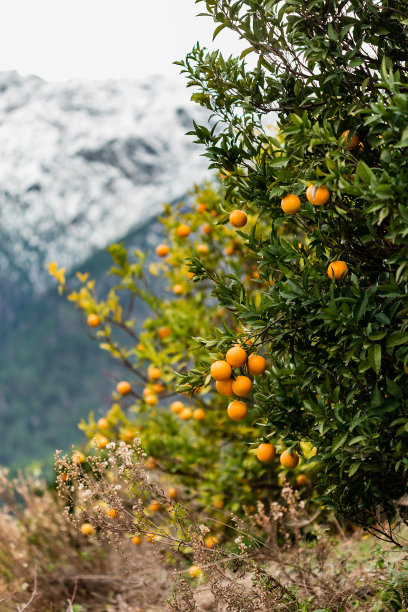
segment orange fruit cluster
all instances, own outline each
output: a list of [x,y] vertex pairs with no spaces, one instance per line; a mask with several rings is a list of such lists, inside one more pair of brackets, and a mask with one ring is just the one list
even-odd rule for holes
[[[247,351],[241,345],[235,345],[228,350],[224,360],[217,360],[211,366],[211,375],[215,382],[217,391],[222,395],[226,396],[235,395],[240,398],[246,396],[251,392],[252,386],[252,380],[246,375],[241,375],[233,376],[233,368],[241,368],[246,365],[248,374],[255,376],[262,374],[266,368],[266,360],[261,355],[250,355],[248,359]],[[232,420],[239,421],[243,419],[247,416],[248,410],[247,406],[242,400],[233,400],[229,405],[227,411],[228,415]]]

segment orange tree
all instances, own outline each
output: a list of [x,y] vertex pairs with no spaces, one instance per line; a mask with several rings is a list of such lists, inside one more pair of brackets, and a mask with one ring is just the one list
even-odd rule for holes
[[[190,269],[198,282],[212,281],[213,294],[254,342],[248,352],[264,352],[271,364],[265,375],[254,378],[247,423],[262,423],[261,436],[287,450],[284,461],[296,462],[303,440],[318,450],[310,462],[318,462],[320,498],[324,504],[374,530],[377,534],[390,537],[396,500],[408,492],[408,288],[408,208],[406,196],[408,185],[408,68],[406,52],[408,41],[408,7],[403,1],[317,0],[197,0],[216,24],[215,34],[228,27],[249,44],[239,58],[225,58],[218,52],[207,53],[198,44],[184,61],[177,62],[194,90],[193,100],[212,111],[212,125],[195,125],[192,133],[205,147],[210,166],[223,172],[225,188],[224,216],[218,221],[228,223],[228,213],[243,242],[243,252],[255,260],[262,283],[256,301],[237,275],[225,275],[221,265],[210,269],[204,258],[192,258]],[[241,339],[230,330],[213,331],[202,343],[212,360],[224,360],[229,347]],[[182,378],[180,389],[201,384],[211,372],[205,363]],[[277,130],[275,134],[266,127],[272,111]],[[245,56],[257,59],[249,70]],[[281,226],[290,224],[291,232],[284,234]],[[240,375],[249,375],[245,365]]]
[[[147,466],[158,471],[162,483],[172,494],[192,503],[194,508],[241,511],[243,503],[252,507],[258,499],[266,500],[276,496],[277,489],[283,478],[277,463],[271,464],[272,456],[257,458],[254,444],[257,439],[256,431],[247,423],[235,423],[224,411],[224,397],[208,381],[193,389],[185,389],[184,394],[177,394],[177,369],[189,370],[196,359],[199,369],[209,366],[208,354],[201,341],[193,342],[192,337],[207,337],[213,328],[223,325],[230,338],[246,338],[247,332],[228,312],[220,308],[210,294],[208,281],[194,284],[186,266],[186,259],[197,252],[205,261],[209,271],[224,270],[239,277],[248,294],[257,297],[259,282],[252,254],[244,254],[242,237],[213,223],[220,215],[219,201],[224,198],[222,186],[206,186],[196,190],[193,206],[166,207],[162,220],[164,232],[152,254],[130,253],[120,244],[114,244],[108,249],[114,263],[110,273],[112,282],[105,295],[99,295],[94,281],[86,274],[79,273],[67,283],[63,269],[59,270],[55,263],[49,265],[50,272],[59,280],[60,288],[78,308],[100,346],[123,364],[124,368],[121,380],[113,382],[113,403],[106,413],[91,416],[80,424],[93,445],[103,450],[109,442],[123,441],[130,443],[136,435],[141,438],[143,451],[148,455]],[[141,323],[137,316],[146,304],[151,315]],[[298,484],[307,492],[308,478]],[[222,388],[220,392],[229,396],[233,390]],[[74,460],[85,461],[85,456],[75,455]]]

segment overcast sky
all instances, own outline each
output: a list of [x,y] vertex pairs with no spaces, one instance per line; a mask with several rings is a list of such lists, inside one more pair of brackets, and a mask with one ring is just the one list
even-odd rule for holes
[[221,49],[226,54],[237,54],[247,46],[233,34],[224,30],[212,44],[213,21],[209,18],[195,16],[206,9],[204,4],[195,4],[194,0],[6,0],[0,3],[0,70],[16,70],[23,74],[36,74],[48,80],[62,80],[78,77],[87,79],[120,78],[138,78],[157,73],[177,76],[179,68],[172,65],[172,61],[183,58],[198,39],[203,45]]

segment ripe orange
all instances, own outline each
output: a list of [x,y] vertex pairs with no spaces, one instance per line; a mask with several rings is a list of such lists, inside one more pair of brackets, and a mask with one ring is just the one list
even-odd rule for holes
[[329,278],[334,278],[337,280],[341,280],[343,273],[345,278],[348,274],[348,267],[345,262],[340,260],[333,261],[328,267],[327,272]]
[[153,406],[157,404],[158,403],[158,399],[156,395],[152,394],[148,394],[144,399],[145,403],[148,405]]
[[93,526],[89,523],[83,523],[80,528],[82,534],[89,536],[93,535],[95,534],[95,530]]
[[178,226],[177,231],[177,235],[182,238],[187,237],[190,233],[190,227],[186,224],[182,224]]
[[155,534],[151,533],[147,533],[145,536],[146,541],[150,543],[154,542],[157,538],[157,536]]
[[304,474],[299,474],[296,478],[296,483],[300,486],[304,486],[308,484],[308,479],[306,475]]
[[235,250],[234,245],[230,245],[225,248],[224,253],[228,256],[232,256],[235,252]]
[[64,482],[68,480],[69,478],[68,474],[69,473],[63,472],[59,475],[60,477],[60,479]]
[[94,328],[99,326],[101,321],[99,316],[95,314],[90,314],[87,319],[87,322],[89,326]]
[[170,248],[167,246],[169,245],[161,244],[156,247],[156,254],[160,257],[166,257],[170,252]]
[[219,541],[217,537],[215,536],[210,536],[205,539],[205,544],[207,548],[212,548],[218,545]]
[[118,382],[116,387],[117,391],[120,395],[127,395],[131,390],[131,386],[129,382],[125,381],[122,381]]
[[350,130],[345,130],[340,136],[344,139],[346,144],[348,144],[348,150],[351,150],[355,148],[360,144],[360,140],[358,135],[356,132],[353,136],[349,142],[349,136]]
[[119,438],[128,444],[132,442],[133,441],[135,437],[135,433],[134,431],[130,429],[126,429],[124,432],[119,435]]
[[96,449],[97,448],[105,448],[109,442],[108,438],[103,435],[99,433],[97,433],[94,437],[94,441]]
[[157,381],[160,377],[161,376],[161,372],[160,369],[154,366],[149,366],[147,372],[149,380],[153,382]]
[[211,366],[211,375],[215,381],[225,381],[231,378],[232,370],[230,364],[223,360],[219,360],[214,362]]
[[201,576],[202,572],[201,568],[200,567],[196,565],[192,565],[189,569],[188,572],[191,578],[198,578]]
[[173,402],[172,402],[170,406],[170,408],[172,411],[172,412],[176,414],[181,412],[184,408],[184,403],[178,400],[177,400]]
[[246,417],[248,413],[248,409],[245,403],[237,400],[233,400],[229,405],[227,411],[229,417],[233,420],[238,421],[242,420]]
[[171,487],[167,492],[168,497],[171,499],[175,499],[177,496],[177,489],[173,487]]
[[235,345],[227,351],[226,356],[226,361],[233,367],[240,367],[244,365],[247,359],[247,354],[245,350],[240,345]]
[[232,390],[234,394],[240,397],[244,397],[249,394],[252,388],[252,382],[249,377],[245,376],[238,376],[232,383]]
[[192,278],[196,275],[192,272],[187,272],[187,276],[189,280],[194,279]]
[[203,226],[202,231],[205,235],[211,235],[213,231],[213,226],[209,224],[207,224]]
[[217,390],[221,395],[228,396],[232,395],[232,379],[227,379],[229,380],[221,381],[216,381],[216,385],[215,385]]
[[267,365],[266,361],[263,356],[257,355],[250,355],[248,359],[248,370],[250,374],[255,376],[263,374],[266,369]]
[[110,518],[115,518],[117,517],[117,513],[116,509],[112,508],[106,510],[106,515]]
[[192,416],[192,410],[189,408],[184,408],[180,413],[180,418],[183,420],[189,420]]
[[181,295],[183,292],[183,287],[182,285],[178,283],[173,286],[172,290],[175,295]]
[[263,443],[258,446],[256,453],[258,460],[265,463],[271,462],[276,456],[276,451],[275,446],[269,443]]
[[172,330],[171,327],[167,326],[163,326],[163,327],[158,328],[158,334],[161,339],[165,339],[166,338],[172,334]]
[[281,207],[283,211],[287,214],[295,214],[300,210],[301,206],[301,202],[299,197],[293,194],[290,194],[281,199]]
[[208,254],[209,250],[208,246],[204,244],[199,244],[197,247],[197,251],[202,254],[204,255]]
[[299,462],[299,458],[298,454],[294,451],[291,453],[286,450],[281,454],[280,458],[280,462],[282,466],[288,469],[293,469],[297,466]]
[[102,417],[98,420],[97,425],[97,427],[102,430],[106,430],[110,428],[109,422],[106,418]]
[[245,226],[247,222],[247,214],[242,210],[236,210],[230,213],[229,220],[232,226],[237,228],[241,228]]
[[204,420],[206,415],[204,410],[202,408],[198,408],[194,410],[193,414],[193,418],[198,421]]
[[157,500],[153,500],[149,505],[148,507],[151,512],[157,512],[161,509],[161,505]]
[[78,465],[84,463],[86,459],[84,454],[79,451],[74,451],[72,455],[72,462]]
[[139,536],[133,536],[131,540],[134,545],[140,545],[142,542],[142,538]]
[[207,209],[207,204],[205,203],[199,203],[197,207],[197,211],[198,213],[202,213],[206,211]]
[[146,462],[146,466],[151,469],[154,469],[156,466],[156,462],[153,456],[148,456]]
[[163,383],[160,382],[153,385],[153,392],[157,394],[163,393],[165,391],[165,387]]
[[329,189],[325,186],[321,186],[317,188],[313,197],[314,183],[308,186],[306,192],[306,196],[309,202],[316,206],[321,206],[325,204],[329,200],[330,194]]

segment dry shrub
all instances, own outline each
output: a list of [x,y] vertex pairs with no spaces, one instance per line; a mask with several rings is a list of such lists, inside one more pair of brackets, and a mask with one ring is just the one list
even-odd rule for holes
[[[155,563],[162,564],[168,576],[168,609],[174,612],[186,612],[200,610],[218,610],[246,612],[274,610],[288,611],[325,609],[334,610],[371,609],[367,599],[374,593],[378,570],[366,569],[363,563],[348,563],[348,556],[335,547],[321,528],[318,534],[314,525],[314,541],[308,544],[307,536],[314,518],[309,516],[297,493],[287,483],[282,489],[281,499],[266,508],[261,502],[254,513],[246,512],[246,518],[225,516],[227,545],[208,548],[205,541],[209,533],[222,528],[213,519],[197,515],[167,495],[146,469],[139,439],[135,439],[133,445],[109,443],[106,456],[88,457],[86,470],[66,456],[57,455],[58,488],[66,506],[65,513],[70,522],[78,528],[85,522],[93,526],[96,539],[115,549],[126,567],[132,548],[131,539],[136,536],[143,539],[142,549],[154,551]],[[138,589],[138,579],[131,570],[122,576],[129,590]],[[188,571],[192,564],[198,566],[201,576],[190,579]],[[149,573],[148,552],[145,553],[145,570]],[[153,511],[148,508],[153,499],[156,503]],[[107,515],[114,509],[114,517]]]

